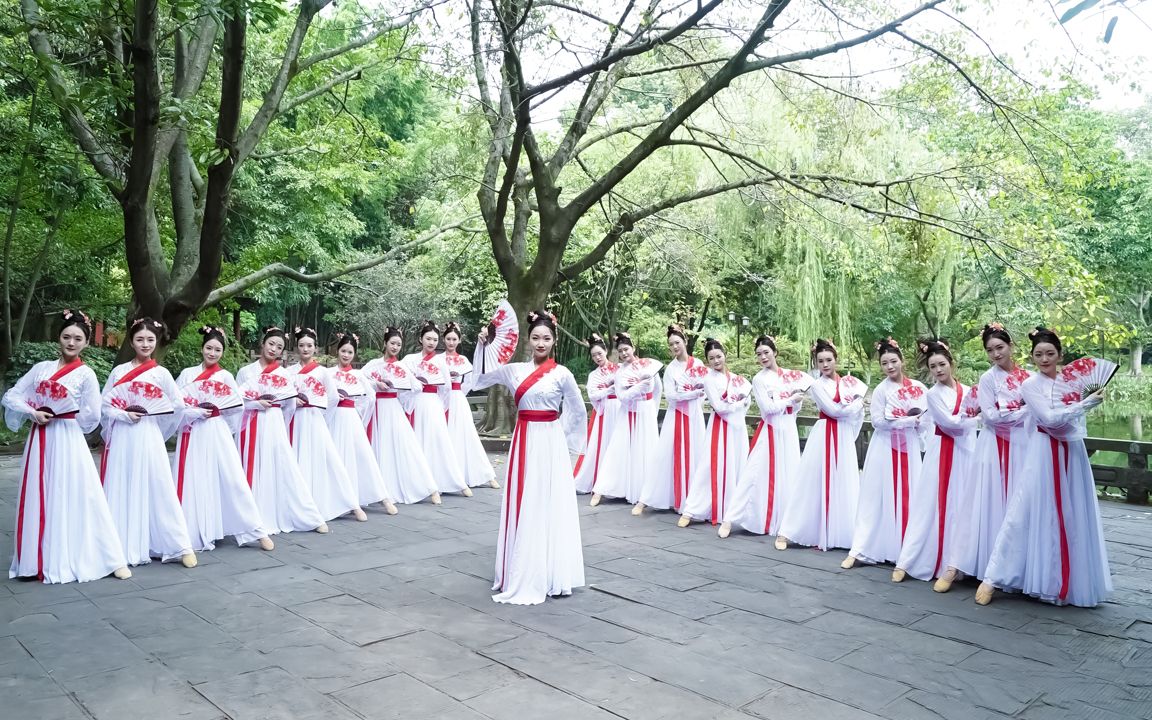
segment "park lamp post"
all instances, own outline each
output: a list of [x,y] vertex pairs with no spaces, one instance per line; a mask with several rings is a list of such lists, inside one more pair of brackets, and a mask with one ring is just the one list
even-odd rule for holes
[[741,357],[740,350],[742,330],[750,325],[750,318],[743,315],[738,323],[735,311],[729,311],[728,316],[729,321],[735,324],[737,331],[736,354],[737,359]]

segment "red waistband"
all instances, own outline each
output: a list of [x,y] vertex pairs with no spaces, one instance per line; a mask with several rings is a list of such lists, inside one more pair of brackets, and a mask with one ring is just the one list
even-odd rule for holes
[[57,420],[66,419],[75,419],[79,413],[76,410],[71,412],[63,413],[52,415],[53,419]]
[[607,396],[606,395],[606,399],[618,399],[617,395],[615,394],[611,394]]
[[834,422],[837,422],[838,419],[825,414],[822,410],[819,414],[819,419],[826,420]]
[[378,391],[375,395],[377,399],[396,399],[398,396],[397,392],[393,391]]
[[462,390],[462,383],[458,382],[455,382],[451,383],[451,390],[458,390],[456,391]]
[[438,387],[434,385],[423,385],[422,393],[434,394],[438,393]]
[[343,408],[355,408],[356,404],[355,401],[349,398],[341,398],[338,403],[338,407]]
[[519,410],[517,417],[518,422],[549,422],[558,420],[559,416],[559,412],[548,410]]

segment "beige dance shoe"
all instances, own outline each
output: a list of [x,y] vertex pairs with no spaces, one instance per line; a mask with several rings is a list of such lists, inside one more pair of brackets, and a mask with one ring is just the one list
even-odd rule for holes
[[907,575],[906,570],[899,568],[897,568],[892,572],[891,581],[895,583],[899,583],[904,581]]
[[691,521],[691,516],[686,514],[680,517],[676,525],[681,528],[684,528],[688,527]]
[[132,572],[127,566],[116,569],[113,573],[113,576],[117,579],[124,580],[128,579],[132,577]]
[[353,515],[356,520],[360,522],[364,522],[368,520],[367,515],[362,508],[357,507],[353,511]]
[[986,606],[992,601],[995,590],[995,586],[987,582],[982,582],[975,595],[975,602],[979,605]]
[[501,486],[498,481],[494,478],[489,482],[489,487],[493,489],[500,489]]
[[434,492],[431,497],[431,502],[435,505],[442,505],[442,500],[441,496],[439,492]]
[[385,500],[382,504],[385,510],[386,514],[390,515],[394,515],[398,514],[398,509],[394,502],[390,500]]
[[718,531],[718,537],[723,539],[729,537],[731,530],[731,523],[726,521],[721,524]]
[[948,568],[945,573],[938,578],[934,584],[933,590],[938,593],[945,593],[950,590],[957,576],[958,572],[955,568]]
[[315,532],[321,534],[325,534],[329,532],[329,528],[326,522],[319,524],[319,526],[315,528]]
[[642,515],[646,507],[644,503],[638,501],[631,510],[631,514],[634,516],[638,516]]
[[182,564],[186,568],[193,568],[197,566],[198,562],[197,558],[194,552],[190,552],[183,555],[181,559]]
[[842,569],[852,569],[856,563],[856,558],[850,555],[844,559],[840,565]]
[[779,551],[783,551],[788,549],[788,539],[783,536],[777,536],[774,545],[775,549]]
[[267,551],[272,551],[275,547],[274,543],[270,537],[265,536],[259,539],[259,546],[262,550]]
[[461,494],[465,497],[472,497],[473,493],[471,489],[466,487],[467,488],[464,488]]
[[590,507],[595,507],[599,505],[601,501],[602,497],[599,493],[593,493],[593,494],[589,503]]

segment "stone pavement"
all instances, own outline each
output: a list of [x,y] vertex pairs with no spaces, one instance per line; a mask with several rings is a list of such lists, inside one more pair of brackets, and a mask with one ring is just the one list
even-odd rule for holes
[[[984,609],[973,604],[971,583],[939,596],[921,581],[892,585],[887,568],[839,569],[842,554],[795,549],[779,553],[763,538],[736,534],[722,542],[703,524],[682,531],[668,512],[633,518],[623,503],[581,508],[589,588],[533,608],[492,603],[489,592],[500,492],[481,488],[472,499],[446,496],[444,506],[404,506],[395,518],[371,510],[369,522],[335,521],[330,536],[304,533],[277,536],[274,553],[227,545],[202,556],[198,569],[156,564],[136,569],[133,580],[49,586],[33,582],[0,581],[0,717],[18,719],[222,718],[515,720],[608,718],[890,720],[1015,718],[1097,720],[1152,717],[1152,513],[1110,503],[1103,508],[1116,589],[1113,601],[1097,609],[1057,608],[1006,596]],[[0,557],[10,558],[19,457],[0,457]]]

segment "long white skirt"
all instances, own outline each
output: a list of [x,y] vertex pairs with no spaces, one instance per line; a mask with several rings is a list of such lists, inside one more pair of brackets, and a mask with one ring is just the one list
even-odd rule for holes
[[1004,518],[1005,509],[1013,487],[1019,482],[1023,472],[1027,455],[1027,444],[1038,434],[1033,426],[1011,428],[1011,433],[1000,439],[992,429],[982,430],[979,435],[973,461],[976,469],[959,502],[958,509],[960,517],[968,518],[969,530],[956,544],[949,548],[950,554],[945,557],[945,563],[970,576],[983,578]]
[[777,416],[771,425],[761,422],[757,427],[749,454],[725,513],[725,521],[754,534],[776,535],[800,464],[800,448],[795,416]]
[[377,465],[382,475],[387,496],[397,503],[408,504],[420,502],[438,491],[430,468],[400,401],[395,396],[375,399],[376,411],[367,429]]
[[1028,445],[1026,468],[1010,498],[1001,530],[995,544],[984,580],[1004,590],[1019,591],[1050,603],[1092,607],[1102,602],[1113,589],[1094,482],[1083,440],[1059,442],[1038,431]]
[[456,453],[452,437],[449,435],[442,402],[437,394],[432,393],[416,392],[413,407],[413,427],[416,437],[431,470],[433,479],[439,492],[461,492],[468,487],[460,460],[460,456]]
[[460,390],[451,390],[449,394],[447,419],[448,435],[453,439],[466,484],[470,487],[489,485],[496,476],[473,421],[470,405],[464,392]]
[[725,512],[729,504],[730,496],[734,493],[748,454],[748,438],[744,420],[729,422],[713,412],[709,421],[708,430],[709,443],[706,447],[709,457],[708,482],[697,482],[691,487],[687,498],[681,509],[681,514],[700,520],[710,520],[713,525],[727,520]]
[[591,493],[599,476],[605,451],[616,427],[620,413],[620,401],[616,398],[606,398],[603,402],[601,412],[592,411],[590,419],[585,454],[578,459],[575,470],[575,483],[577,492],[583,494]]
[[233,535],[238,545],[252,543],[265,536],[260,514],[245,475],[237,449],[226,420],[217,416],[198,422],[179,434],[172,470],[191,541],[196,551],[214,550],[216,540]]
[[573,589],[584,585],[584,570],[578,510],[572,481],[573,469],[564,432],[559,421],[545,422],[518,422],[511,447],[501,509],[495,563],[494,600],[498,602],[525,605],[542,603],[549,595],[570,595]]
[[16,528],[9,578],[42,576],[45,583],[85,582],[101,578],[128,564],[83,434],[75,421],[62,419],[50,422],[41,429],[34,425],[26,444],[21,485],[17,501]]
[[337,451],[326,422],[325,411],[315,407],[304,407],[296,410],[290,422],[289,434],[302,477],[308,485],[313,499],[323,519],[330,520],[351,512],[359,507],[357,486],[344,464],[341,456]]
[[909,575],[920,580],[929,580],[941,574],[947,567],[945,561],[958,541],[968,534],[968,518],[959,514],[961,500],[968,490],[966,486],[970,479],[973,459],[972,446],[959,442],[955,443],[950,464],[946,455],[942,458],[943,437],[934,434],[927,443],[922,471],[911,487],[910,514],[908,529],[896,564]]
[[278,407],[258,412],[248,412],[239,437],[240,454],[245,467],[246,475],[262,519],[262,527],[269,533],[313,530],[325,523],[302,476],[289,440],[282,411]]
[[657,410],[655,401],[644,400],[640,402],[636,412],[621,412],[602,459],[598,478],[593,488],[594,493],[611,498],[622,498],[631,503],[638,502],[645,482],[656,470],[656,452],[659,439],[657,424]]
[[339,407],[332,416],[331,436],[337,453],[342,460],[350,479],[356,486],[359,507],[385,501],[389,496],[361,417],[357,409],[350,407]]
[[104,492],[129,565],[148,564],[153,556],[165,561],[178,559],[193,550],[183,512],[178,499],[163,435],[152,417],[143,417],[137,422],[115,422],[111,428],[102,460]]
[[799,471],[780,528],[780,534],[796,544],[817,547],[822,550],[833,548],[849,548],[852,543],[859,492],[859,468],[854,439],[848,431],[850,423],[838,421],[834,436],[828,426],[835,421],[820,418],[809,435],[802,454]]
[[659,434],[654,471],[647,479],[641,491],[640,502],[653,509],[682,509],[694,485],[709,482],[708,436],[700,404],[696,403],[693,408],[685,412],[670,408],[666,413]]
[[858,560],[869,563],[894,563],[898,561],[911,516],[912,486],[918,483],[922,472],[922,460],[919,441],[913,428],[892,431],[878,430],[871,437],[861,477],[858,507],[850,555]]

